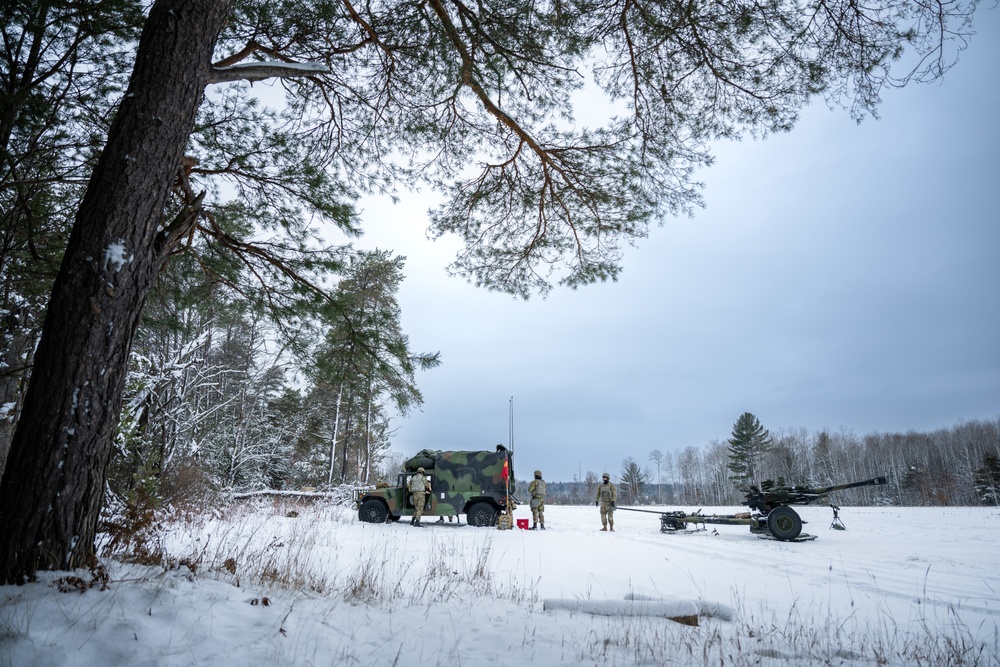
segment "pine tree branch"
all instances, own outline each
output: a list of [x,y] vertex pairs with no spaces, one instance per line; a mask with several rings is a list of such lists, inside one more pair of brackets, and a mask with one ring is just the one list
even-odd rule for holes
[[241,80],[256,81],[272,78],[286,78],[307,77],[330,71],[328,67],[321,63],[287,63],[279,61],[269,61],[266,62],[240,63],[223,67],[213,67],[209,77],[208,84],[215,84]]

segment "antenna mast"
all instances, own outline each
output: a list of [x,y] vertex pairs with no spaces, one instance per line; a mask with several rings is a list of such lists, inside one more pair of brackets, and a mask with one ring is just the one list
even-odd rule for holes
[[513,398],[511,395],[509,402],[509,450],[513,453],[513,425],[514,421],[513,412]]

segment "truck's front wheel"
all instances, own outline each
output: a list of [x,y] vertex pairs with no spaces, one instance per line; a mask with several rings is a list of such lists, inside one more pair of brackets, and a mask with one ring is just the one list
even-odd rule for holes
[[496,508],[490,504],[485,502],[478,502],[469,507],[467,514],[467,522],[469,526],[483,527],[495,525],[498,514]]
[[359,518],[361,521],[375,523],[385,523],[388,513],[387,507],[383,502],[373,499],[367,499],[361,505],[359,511]]

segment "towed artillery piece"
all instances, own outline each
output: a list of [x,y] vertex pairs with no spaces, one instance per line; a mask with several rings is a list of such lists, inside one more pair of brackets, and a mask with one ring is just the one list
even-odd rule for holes
[[[777,484],[770,480],[763,481],[760,488],[754,486],[742,490],[746,495],[742,504],[748,506],[751,511],[730,515],[704,515],[700,509],[693,513],[681,511],[670,511],[666,512],[621,507],[617,509],[660,514],[661,533],[674,533],[688,531],[690,526],[694,526],[694,530],[704,530],[704,524],[725,525],[749,525],[750,532],[762,538],[784,541],[808,541],[817,537],[802,532],[803,520],[790,505],[808,505],[826,497],[831,492],[853,488],[886,485],[886,477],[880,476],[868,480],[819,488],[811,488],[803,486],[787,487],[780,477]],[[845,529],[839,518],[839,507],[830,502],[834,515],[833,528]]]

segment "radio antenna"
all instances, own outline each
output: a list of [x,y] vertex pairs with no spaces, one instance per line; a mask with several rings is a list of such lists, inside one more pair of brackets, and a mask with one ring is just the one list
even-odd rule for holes
[[513,442],[514,438],[513,431],[514,418],[513,413],[513,398],[511,395],[509,402],[509,450],[513,453]]

